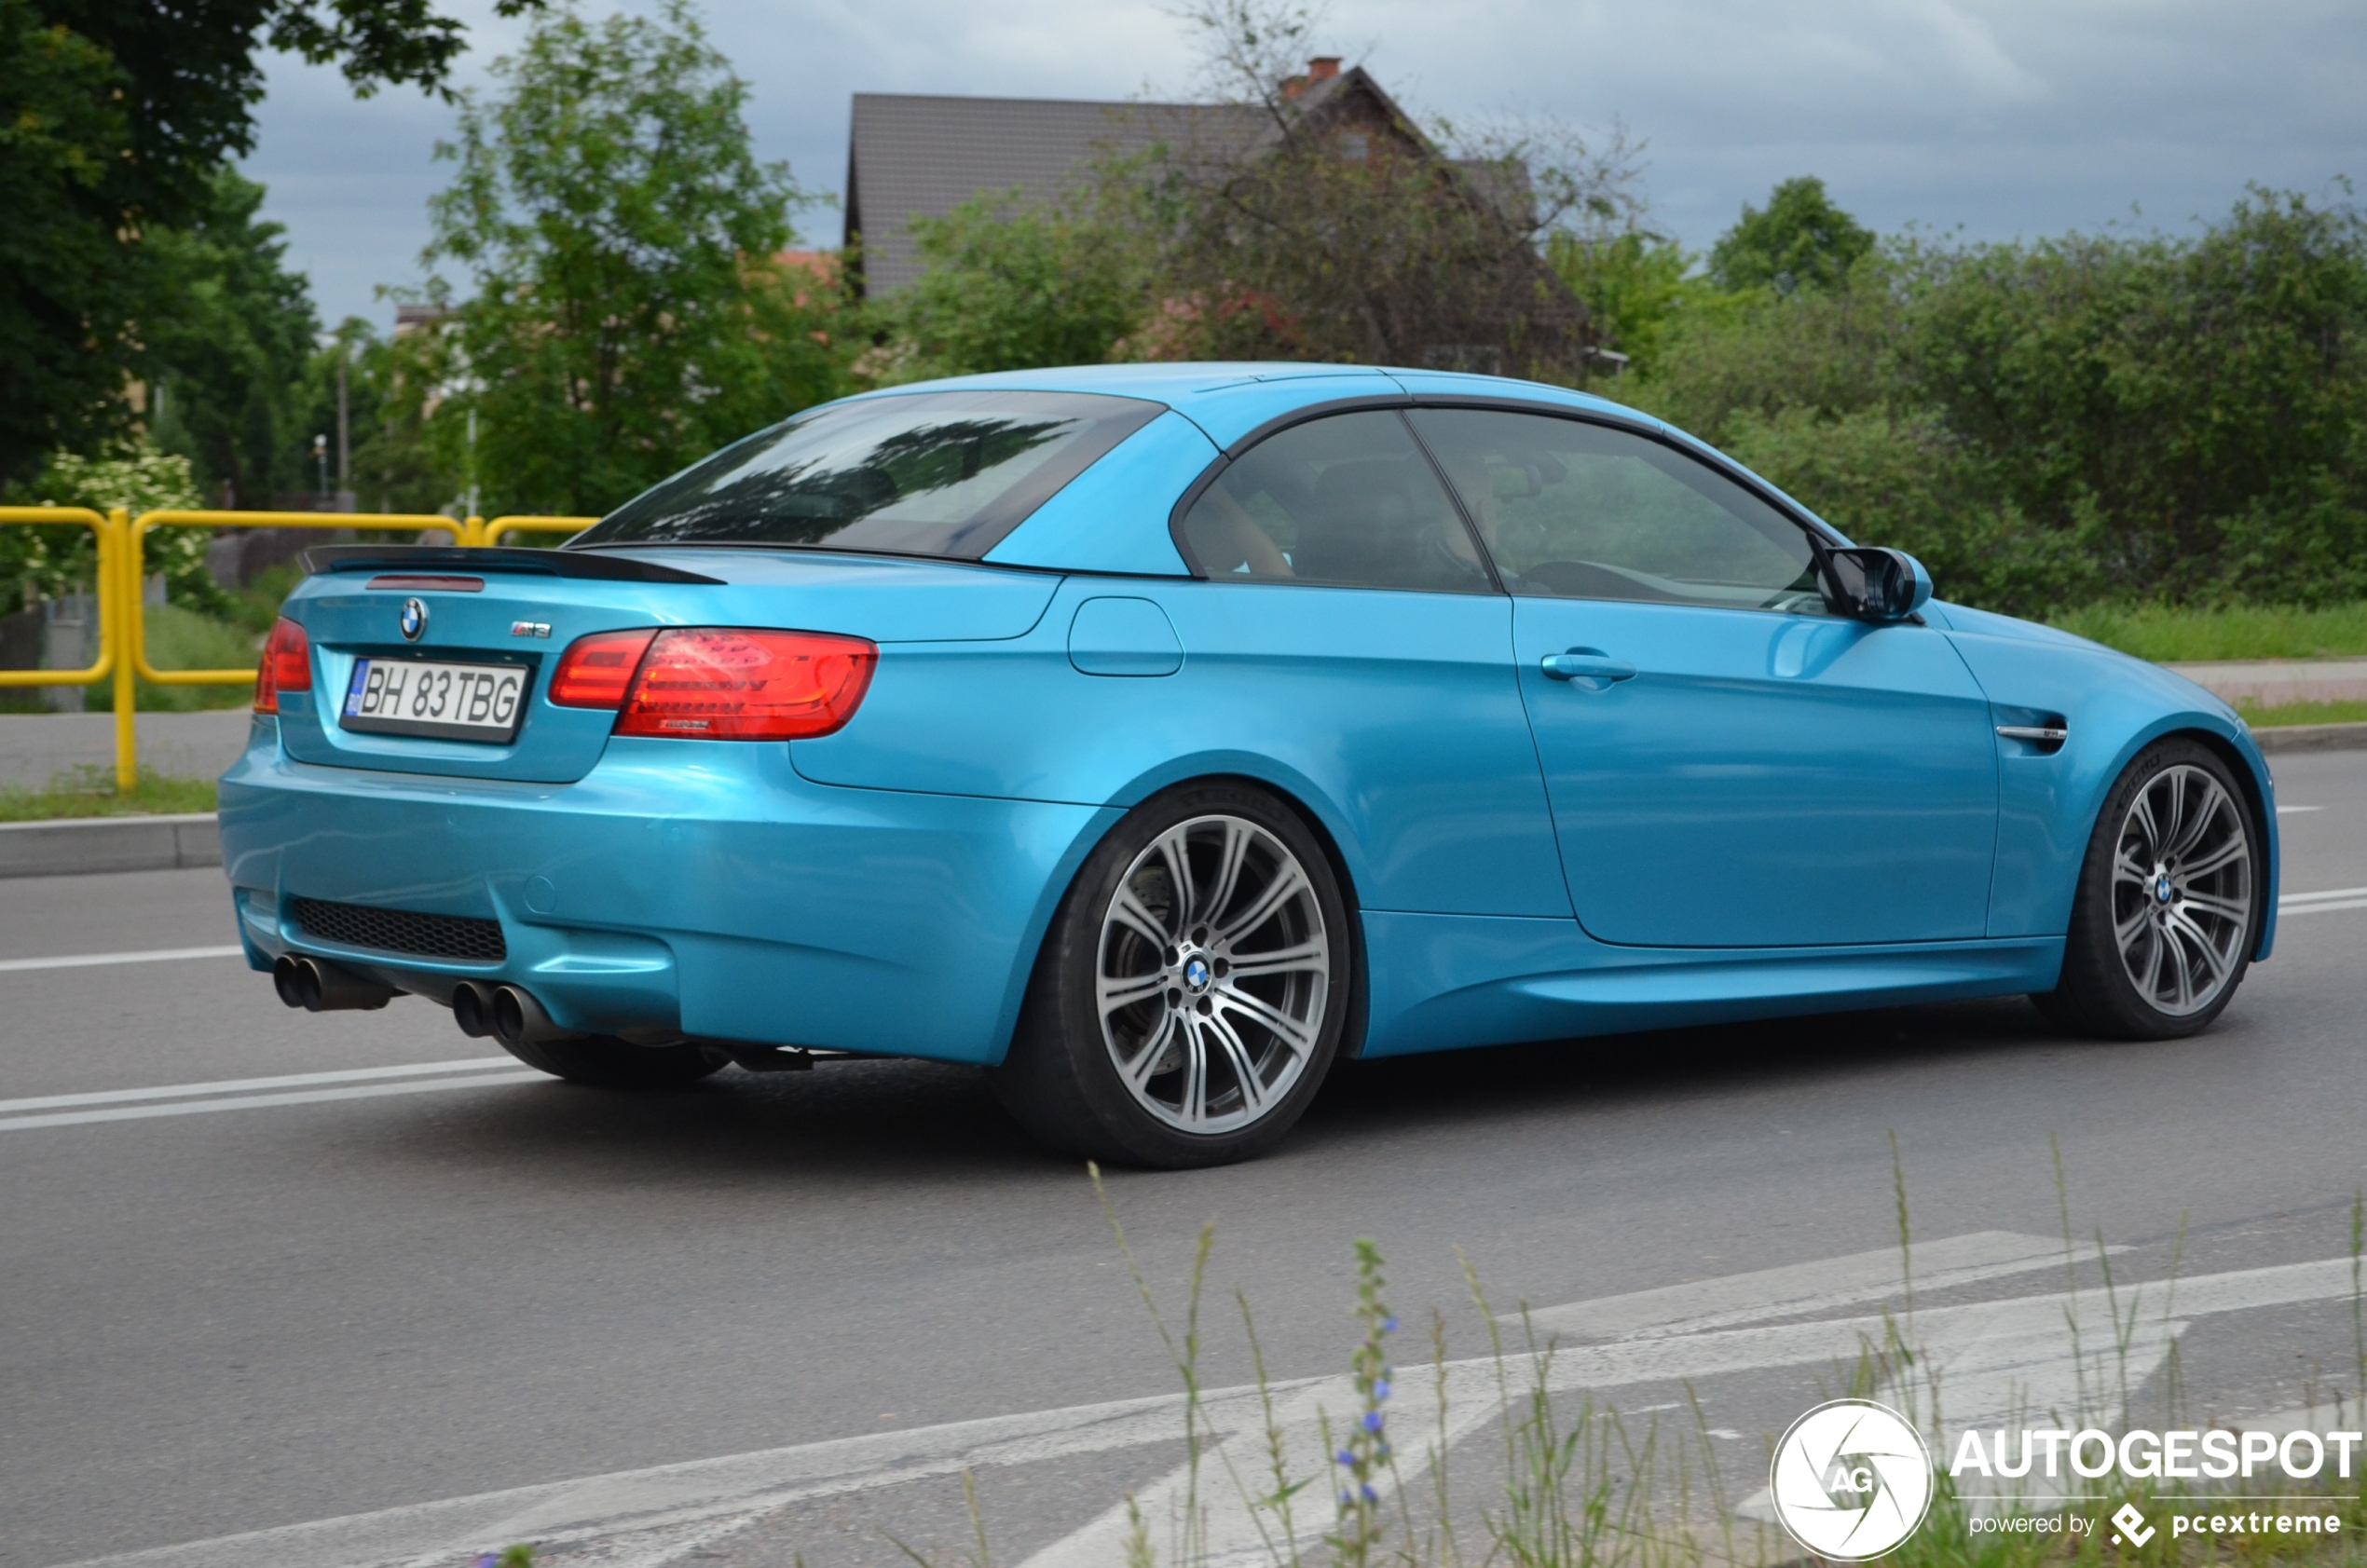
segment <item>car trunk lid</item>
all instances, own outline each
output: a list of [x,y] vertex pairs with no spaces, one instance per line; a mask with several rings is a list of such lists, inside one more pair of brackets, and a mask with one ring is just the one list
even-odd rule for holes
[[[302,763],[545,784],[571,783],[590,770],[604,751],[616,716],[609,710],[555,706],[546,697],[550,675],[569,643],[591,633],[648,626],[771,627],[855,635],[879,643],[996,640],[1021,635],[1038,620],[1059,584],[1057,576],[932,560],[705,549],[586,552],[344,546],[308,552],[313,575],[292,595],[285,613],[304,626],[312,650],[313,689],[280,693],[280,733],[288,753]],[[401,673],[422,661],[517,672],[523,695],[520,722],[505,741],[376,732],[344,723],[348,696],[363,660]],[[417,636],[406,635],[405,607],[416,600]]]

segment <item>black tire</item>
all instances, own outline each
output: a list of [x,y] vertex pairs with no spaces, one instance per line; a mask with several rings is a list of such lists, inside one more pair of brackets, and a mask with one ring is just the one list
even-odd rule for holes
[[728,1057],[697,1045],[640,1046],[614,1037],[588,1036],[577,1040],[506,1044],[502,1047],[530,1067],[570,1082],[610,1089],[650,1090],[677,1087],[704,1079],[728,1064]]
[[[1145,802],[1119,823],[1080,867],[1047,933],[1007,1057],[988,1074],[997,1098],[1021,1125],[1054,1149],[1110,1163],[1163,1168],[1207,1166],[1252,1158],[1271,1149],[1304,1113],[1336,1056],[1360,981],[1349,907],[1323,848],[1302,820],[1271,794],[1240,783],[1203,783],[1174,787]],[[1146,920],[1167,935],[1155,944]]]
[[[2032,998],[2049,1021],[2071,1032],[2120,1040],[2168,1040],[2196,1034],[2218,1017],[2239,987],[2258,943],[2267,893],[2264,827],[2251,798],[2223,757],[2196,740],[2172,736],[2148,747],[2130,762],[2106,798],[2085,855],[2068,931],[2063,968],[2056,990]],[[2158,825],[2174,806],[2203,824],[2189,844],[2178,825]],[[2217,798],[2200,786],[2201,778],[2217,785]]]

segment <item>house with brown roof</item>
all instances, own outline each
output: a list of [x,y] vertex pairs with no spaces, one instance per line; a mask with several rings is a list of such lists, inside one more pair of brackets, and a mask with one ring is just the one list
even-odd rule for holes
[[[910,226],[914,219],[941,217],[978,194],[1019,189],[1025,200],[1050,200],[1088,176],[1097,163],[1163,146],[1181,156],[1235,157],[1278,141],[1284,133],[1280,116],[1255,104],[1148,102],[858,93],[853,99],[843,239],[863,293],[883,295],[911,281],[921,271]],[[1320,57],[1282,89],[1293,123],[1332,138],[1342,157],[1361,158],[1376,138],[1390,138],[1425,157],[1441,157],[1412,120],[1361,66],[1344,69],[1338,57]],[[1498,166],[1440,159],[1461,171],[1510,214],[1526,198]]]

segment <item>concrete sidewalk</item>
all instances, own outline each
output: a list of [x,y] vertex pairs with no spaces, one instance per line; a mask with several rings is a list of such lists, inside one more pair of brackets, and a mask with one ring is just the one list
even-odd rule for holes
[[[0,787],[38,788],[73,767],[93,765],[112,770],[115,758],[114,715],[106,713],[0,715]],[[224,772],[245,748],[252,714],[244,707],[192,713],[156,713],[136,715],[139,762],[162,774],[212,779]]]
[[2327,659],[2323,660],[2275,660],[2172,663],[2164,666],[2201,685],[2230,702],[2247,701],[2268,706],[2303,702],[2367,700],[2367,659]]

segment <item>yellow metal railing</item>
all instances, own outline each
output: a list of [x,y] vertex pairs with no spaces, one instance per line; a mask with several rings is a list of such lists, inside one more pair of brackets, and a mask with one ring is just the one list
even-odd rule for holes
[[94,663],[81,670],[0,670],[0,689],[97,684],[113,676],[117,786],[128,791],[136,781],[136,679],[161,686],[253,685],[256,669],[157,669],[147,658],[144,605],[144,542],[149,533],[162,527],[357,529],[411,532],[439,530],[465,548],[491,547],[512,534],[574,535],[597,520],[590,517],[505,516],[489,522],[474,515],[458,521],[438,514],[396,514],[156,510],[133,518],[122,508],[104,514],[77,507],[0,508],[0,525],[83,525],[94,531],[97,546],[96,600],[99,607],[100,648]]

